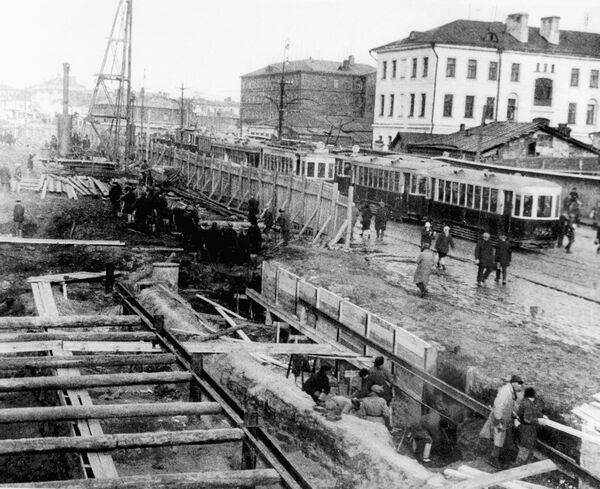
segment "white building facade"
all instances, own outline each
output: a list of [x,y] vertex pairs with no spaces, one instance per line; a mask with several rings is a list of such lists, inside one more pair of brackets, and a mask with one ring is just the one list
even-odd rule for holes
[[374,49],[378,57],[378,66],[373,133],[373,143],[388,144],[400,133],[444,134],[458,131],[463,123],[467,127],[477,126],[485,120],[527,122],[543,118],[552,126],[567,124],[575,138],[590,144],[590,134],[600,131],[599,116],[600,34],[560,31],[558,17],[543,18],[540,29],[528,27],[528,14],[509,15],[506,24],[459,20],[426,32],[413,32],[408,38]]

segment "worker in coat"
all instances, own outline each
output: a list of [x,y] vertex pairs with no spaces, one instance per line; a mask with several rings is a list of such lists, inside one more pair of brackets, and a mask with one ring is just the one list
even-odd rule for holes
[[453,249],[455,248],[454,244],[453,239],[450,233],[450,226],[444,226],[442,232],[438,236],[435,243],[435,247],[438,254],[438,258],[437,267],[445,270],[446,257],[451,247]]
[[393,398],[393,391],[392,387],[394,381],[392,376],[388,370],[384,366],[384,357],[379,356],[375,358],[373,367],[369,369],[367,375],[365,376],[359,392],[356,396],[358,399],[367,397],[370,394],[372,385],[380,385],[383,389],[380,395],[386,402],[388,406],[389,406]]
[[493,438],[493,447],[490,459],[491,465],[496,468],[501,468],[500,456],[503,449],[509,433],[513,428],[513,420],[515,416],[515,410],[519,392],[521,392],[523,387],[523,381],[521,377],[517,375],[512,375],[507,383],[500,388],[494,401],[492,412],[490,414],[480,433],[481,438]]
[[302,387],[302,390],[311,396],[315,402],[318,402],[321,395],[322,394],[328,395],[330,391],[330,386],[328,374],[331,369],[331,365],[322,365],[318,372],[312,374],[304,383]]
[[427,287],[429,279],[434,267],[435,259],[434,253],[431,251],[429,243],[425,242],[423,248],[416,261],[417,265],[413,280],[420,292],[420,297],[425,297],[427,293]]
[[20,199],[17,199],[13,211],[13,218],[15,230],[15,237],[21,238],[23,237],[22,232],[25,219],[25,211]]
[[375,220],[376,240],[383,241],[384,233],[386,229],[388,217],[388,212],[384,202],[381,201],[376,211],[375,216]]
[[529,387],[524,390],[524,398],[517,410],[517,431],[518,449],[517,464],[521,465],[532,462],[533,456],[533,451],[537,441],[537,434],[540,423],[540,418],[544,419],[548,418],[543,415],[535,403],[536,393],[534,388]]
[[421,248],[422,250],[425,244],[429,244],[430,249],[433,245],[435,236],[435,233],[432,228],[430,222],[425,222],[424,226],[421,232]]
[[502,275],[502,284],[506,286],[507,268],[511,262],[512,254],[510,242],[507,239],[506,234],[502,233],[499,237],[499,241],[495,248],[495,254],[496,274],[495,281],[498,283]]
[[288,245],[290,238],[290,230],[291,228],[290,219],[285,209],[280,209],[279,214],[277,218],[276,223],[279,227],[280,233],[283,241],[283,245],[286,246]]
[[384,399],[380,397],[384,389],[381,385],[376,384],[371,386],[369,395],[361,400],[357,415],[361,418],[386,425],[388,429],[391,427],[391,423],[389,407]]
[[494,248],[492,243],[490,240],[490,235],[488,232],[484,232],[481,239],[478,242],[475,249],[475,262],[478,266],[477,281],[477,286],[484,286],[487,279],[495,267],[494,256]]

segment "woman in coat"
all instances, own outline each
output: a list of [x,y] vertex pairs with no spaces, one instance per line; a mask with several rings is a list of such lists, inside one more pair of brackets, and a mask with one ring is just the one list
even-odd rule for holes
[[437,267],[446,270],[445,262],[445,258],[449,252],[450,248],[454,249],[454,244],[453,239],[450,233],[450,226],[443,226],[443,232],[439,234],[436,240],[435,247],[438,254],[438,258]]
[[423,243],[423,248],[416,261],[417,265],[413,280],[419,289],[421,298],[427,294],[427,286],[434,266],[435,260],[434,254],[430,247],[429,243]]

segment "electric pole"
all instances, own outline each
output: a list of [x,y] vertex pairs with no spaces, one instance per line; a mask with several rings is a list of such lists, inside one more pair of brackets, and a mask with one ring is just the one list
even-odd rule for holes
[[285,88],[285,73],[286,57],[287,51],[289,47],[289,42],[286,41],[284,48],[282,64],[281,79],[280,78],[278,113],[278,139],[281,140],[283,135],[283,129],[285,106],[284,108]]
[[180,102],[181,106],[180,111],[180,127],[181,133],[183,133],[184,125],[184,111],[185,113],[184,104],[184,92],[185,88],[183,82],[182,83],[180,88],[181,92],[181,98]]

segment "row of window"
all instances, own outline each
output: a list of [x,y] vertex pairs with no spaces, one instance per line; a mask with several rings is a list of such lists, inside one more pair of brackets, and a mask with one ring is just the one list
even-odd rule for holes
[[[428,76],[429,68],[429,57],[423,57],[421,65],[421,75],[424,79]],[[418,74],[418,58],[412,58],[410,61],[411,78],[417,78]],[[398,69],[398,63],[396,59],[391,60],[391,69],[390,78],[394,79],[397,77]],[[400,78],[404,78],[406,75],[408,59],[400,59]],[[385,80],[388,76],[388,61],[382,61],[382,73],[381,78]]]
[[[596,107],[597,105],[595,101],[589,101],[586,107],[586,125],[595,125],[596,119]],[[567,124],[577,124],[577,103],[569,103],[568,105]]]
[[480,186],[455,182],[439,179],[437,182],[437,187],[434,200],[438,201],[482,211],[489,212],[497,212],[498,206],[498,190]]
[[[464,118],[474,118],[475,97],[468,94],[465,98],[465,103]],[[443,117],[453,117],[453,112],[454,96],[450,94],[446,94],[444,98]],[[494,118],[496,101],[495,97],[487,97],[484,108],[486,119]],[[514,120],[516,109],[516,99],[508,98],[507,120]],[[409,94],[409,104],[408,117],[414,117],[416,108],[417,94]],[[389,94],[389,103],[387,115],[390,117],[394,116],[396,98],[394,94]],[[425,117],[426,104],[427,98],[426,94],[421,94],[420,101],[421,101],[419,117]],[[386,110],[386,95],[380,94],[380,110],[379,115],[384,117]],[[400,94],[399,118],[404,115],[404,94]]]
[[[417,94],[409,94],[409,108],[408,117],[414,117],[416,108]],[[420,104],[419,117],[425,117],[427,98],[427,94],[423,93],[420,96]],[[389,94],[389,109],[388,116],[392,117],[394,115],[395,105],[395,94]],[[380,96],[380,116],[385,116],[386,99],[386,95],[382,94]],[[401,94],[400,112],[399,116],[403,116],[404,94]]]
[[[590,70],[589,83],[589,88],[599,88],[599,80],[600,70],[595,69]],[[580,82],[580,68],[572,68],[571,72],[570,85],[572,87],[578,87]]]

